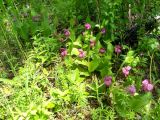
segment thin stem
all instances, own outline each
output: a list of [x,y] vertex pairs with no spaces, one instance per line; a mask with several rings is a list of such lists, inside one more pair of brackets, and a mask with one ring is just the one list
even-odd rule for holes
[[[149,75],[151,81],[152,79],[152,69],[153,57],[154,53],[152,53],[152,55],[150,57],[150,70]],[[150,56],[150,53],[149,54]]]
[[154,60],[153,61],[154,71],[157,78],[158,78],[158,73],[156,68],[156,64]]
[[117,72],[116,76],[115,77],[115,81],[117,77],[119,72],[122,68],[125,63],[125,60],[121,65]]
[[97,12],[98,20],[99,25],[100,23],[100,12],[99,1],[97,0],[96,1]]

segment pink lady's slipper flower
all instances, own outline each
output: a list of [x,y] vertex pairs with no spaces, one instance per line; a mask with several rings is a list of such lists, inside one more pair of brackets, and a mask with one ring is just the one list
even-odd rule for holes
[[90,47],[94,47],[96,43],[96,41],[94,40],[90,40]]
[[100,48],[99,51],[99,53],[104,54],[106,52],[105,48]]
[[60,55],[61,53],[61,57],[65,57],[67,55],[67,51],[66,48],[60,48],[60,53],[61,51]]
[[86,54],[85,53],[82,49],[78,49],[79,53],[79,56],[80,58],[84,58]]
[[104,78],[104,82],[107,87],[109,87],[111,85],[112,81],[112,77],[110,76],[105,76]]
[[146,92],[149,92],[153,90],[153,83],[152,85],[148,79],[146,79],[142,81],[142,90]]
[[126,78],[129,74],[130,69],[131,71],[131,67],[129,66],[125,67],[124,68],[123,66],[122,71]]
[[106,33],[106,29],[104,28],[102,28],[101,33],[104,34]]
[[122,47],[120,45],[116,45],[115,47],[115,51],[117,54],[121,53]]
[[70,31],[67,29],[64,30],[64,35],[67,37],[71,36],[70,35]]
[[127,88],[129,89],[127,89],[130,94],[133,95],[136,93],[136,89],[134,85],[132,85]]
[[91,30],[91,25],[88,23],[85,24],[85,29],[89,30],[90,28]]

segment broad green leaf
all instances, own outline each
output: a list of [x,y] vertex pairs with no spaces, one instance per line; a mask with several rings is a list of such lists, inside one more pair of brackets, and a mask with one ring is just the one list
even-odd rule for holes
[[70,38],[72,42],[76,40],[74,39],[76,39],[74,30],[71,30],[71,33]]
[[151,93],[149,93],[142,95],[138,95],[134,97],[130,100],[131,109],[132,109],[137,112],[138,112],[143,109],[146,105],[150,103],[152,95],[151,97]]
[[125,59],[125,63],[128,63],[129,64],[133,62],[134,58],[134,51],[129,51],[127,54],[126,58]]
[[77,48],[73,48],[71,52],[71,55],[76,55],[76,57],[79,53],[79,52]]
[[113,53],[114,49],[112,44],[109,42],[107,44],[107,57],[109,61],[108,62],[111,60]]
[[100,71],[101,76],[104,77],[106,75],[112,75],[112,73],[111,68],[110,68],[106,66],[107,67],[105,67],[102,69]]
[[100,58],[99,57],[95,57],[94,56],[93,61],[90,62],[88,68],[89,72],[93,72],[95,70],[97,70],[95,69],[99,66],[100,60]]

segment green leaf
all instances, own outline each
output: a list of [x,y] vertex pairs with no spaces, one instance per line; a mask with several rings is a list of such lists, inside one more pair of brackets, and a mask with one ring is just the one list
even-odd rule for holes
[[134,51],[129,51],[127,54],[126,58],[125,59],[125,63],[131,64],[135,58],[134,59],[135,55],[134,57]]
[[48,102],[46,106],[47,109],[50,109],[55,107],[55,104],[52,102]]
[[73,48],[71,52],[71,55],[76,55],[76,57],[79,53],[79,52],[77,48]]
[[75,33],[75,31],[74,30],[70,30],[71,32],[70,38],[72,42],[76,40]]
[[73,43],[74,45],[75,46],[82,47],[82,44],[78,41],[77,41]]
[[88,62],[84,60],[80,61],[81,60],[75,60],[74,63],[76,64],[83,65],[88,67]]
[[104,77],[106,75],[112,75],[112,73],[111,68],[110,68],[106,66],[107,67],[105,67],[102,69],[100,71],[101,76]]
[[112,75],[112,67],[111,60],[111,56],[107,56],[109,55],[106,56],[102,58],[101,57],[101,62],[99,66],[98,67],[98,71],[100,71],[102,77],[106,75]]
[[97,70],[95,69],[99,66],[100,60],[100,58],[99,57],[95,57],[94,56],[93,61],[90,62],[88,68],[89,72],[93,72],[95,70]]
[[49,74],[49,73],[44,67],[42,70],[45,75],[48,76]]
[[111,60],[113,53],[114,49],[113,45],[109,42],[108,44],[107,42],[107,55]]
[[90,76],[90,74],[87,68],[89,67],[85,68],[87,67],[78,66],[79,72],[80,70],[80,75],[85,76]]
[[130,100],[131,108],[132,109],[137,112],[141,111],[141,109],[143,109],[146,105],[150,103],[152,95],[151,97],[151,93],[148,93],[143,95],[138,95],[134,97]]

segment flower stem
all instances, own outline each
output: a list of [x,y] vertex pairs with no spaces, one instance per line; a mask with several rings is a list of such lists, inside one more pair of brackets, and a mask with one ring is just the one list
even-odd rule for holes
[[152,68],[153,58],[154,53],[153,52],[151,56],[149,52],[150,60],[150,68],[149,75],[151,82],[152,80],[152,74],[151,76],[152,72]]

